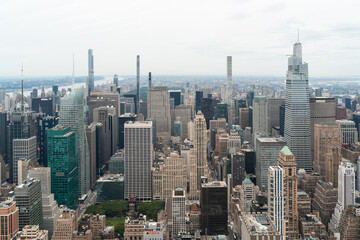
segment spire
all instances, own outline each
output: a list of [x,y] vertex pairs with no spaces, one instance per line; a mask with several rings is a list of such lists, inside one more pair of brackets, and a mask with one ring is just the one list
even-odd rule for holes
[[23,84],[23,64],[22,62],[21,69],[21,110],[23,113],[24,109],[24,99]]
[[75,82],[74,71],[75,67],[74,58],[74,52],[73,54],[73,67],[72,80],[72,87],[74,87]]

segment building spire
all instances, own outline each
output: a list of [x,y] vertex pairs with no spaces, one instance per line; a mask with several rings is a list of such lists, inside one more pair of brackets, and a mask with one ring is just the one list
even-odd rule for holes
[[23,63],[22,61],[21,68],[21,110],[23,113],[24,109],[24,98],[23,83]]
[[73,54],[73,67],[72,80],[72,87],[74,87],[75,82],[74,71],[75,67],[74,58],[74,52]]

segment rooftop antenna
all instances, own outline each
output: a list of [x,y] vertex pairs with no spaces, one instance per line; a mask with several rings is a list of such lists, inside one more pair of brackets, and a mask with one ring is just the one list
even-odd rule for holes
[[22,61],[21,68],[21,110],[23,113],[24,109],[24,99],[23,84],[23,63]]
[[74,58],[74,52],[73,54],[73,67],[72,80],[72,87],[74,87],[75,82],[74,71],[75,67]]
[[299,40],[299,28],[298,31],[297,42],[300,43]]

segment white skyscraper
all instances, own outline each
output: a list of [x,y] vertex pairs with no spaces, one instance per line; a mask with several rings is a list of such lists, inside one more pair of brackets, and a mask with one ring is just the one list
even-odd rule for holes
[[231,104],[233,90],[232,79],[232,56],[227,56],[227,92],[227,103],[229,107]]
[[180,188],[176,188],[173,192],[172,197],[172,223],[173,221],[172,231],[173,237],[177,236],[180,233],[185,233],[186,231],[186,225],[185,202],[186,198],[185,197],[185,193],[184,189]]
[[355,204],[355,172],[354,167],[352,163],[347,161],[343,161],[339,167],[338,172],[338,202],[336,206],[333,214],[329,224],[329,230],[334,233],[338,232],[338,228],[340,221],[341,216],[344,210],[347,206]]
[[285,122],[284,137],[287,143],[287,145],[295,156],[297,164],[297,169],[302,168],[309,172],[312,170],[312,166],[310,140],[310,114],[309,91],[308,68],[308,64],[302,62],[302,46],[300,42],[294,43],[293,54],[288,60],[288,68],[285,87]]
[[140,122],[127,122],[124,127],[125,128],[124,135],[125,165],[124,164],[125,178],[125,199],[128,199],[131,195],[135,195],[140,201],[147,201],[152,199],[152,182],[151,171],[153,159],[153,138],[152,121],[142,121]]
[[64,96],[61,100],[60,110],[59,125],[64,126],[70,127],[72,131],[76,132],[77,136],[77,144],[78,152],[77,157],[78,157],[79,195],[80,196],[87,193],[90,189],[90,158],[85,130],[84,119],[84,105],[83,101],[84,97],[84,88],[76,89]]
[[270,218],[274,224],[278,232],[282,235],[284,240],[286,235],[286,227],[285,210],[286,212],[285,205],[285,199],[286,195],[285,191],[285,186],[284,171],[281,167],[275,166],[270,166],[268,170],[268,188],[269,192],[268,197],[268,202],[269,204],[268,211]]

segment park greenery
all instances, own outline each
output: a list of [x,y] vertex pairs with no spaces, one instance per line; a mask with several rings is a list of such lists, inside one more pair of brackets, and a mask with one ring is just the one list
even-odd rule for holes
[[[89,206],[85,212],[87,214],[93,214],[106,215],[106,226],[115,226],[115,234],[118,235],[118,234],[123,235],[124,231],[124,226],[127,208],[126,201],[122,200],[120,201],[108,201]],[[141,214],[146,215],[148,220],[153,219],[151,220],[157,221],[157,214],[165,208],[165,201],[152,201],[150,202],[138,202],[138,213]]]

